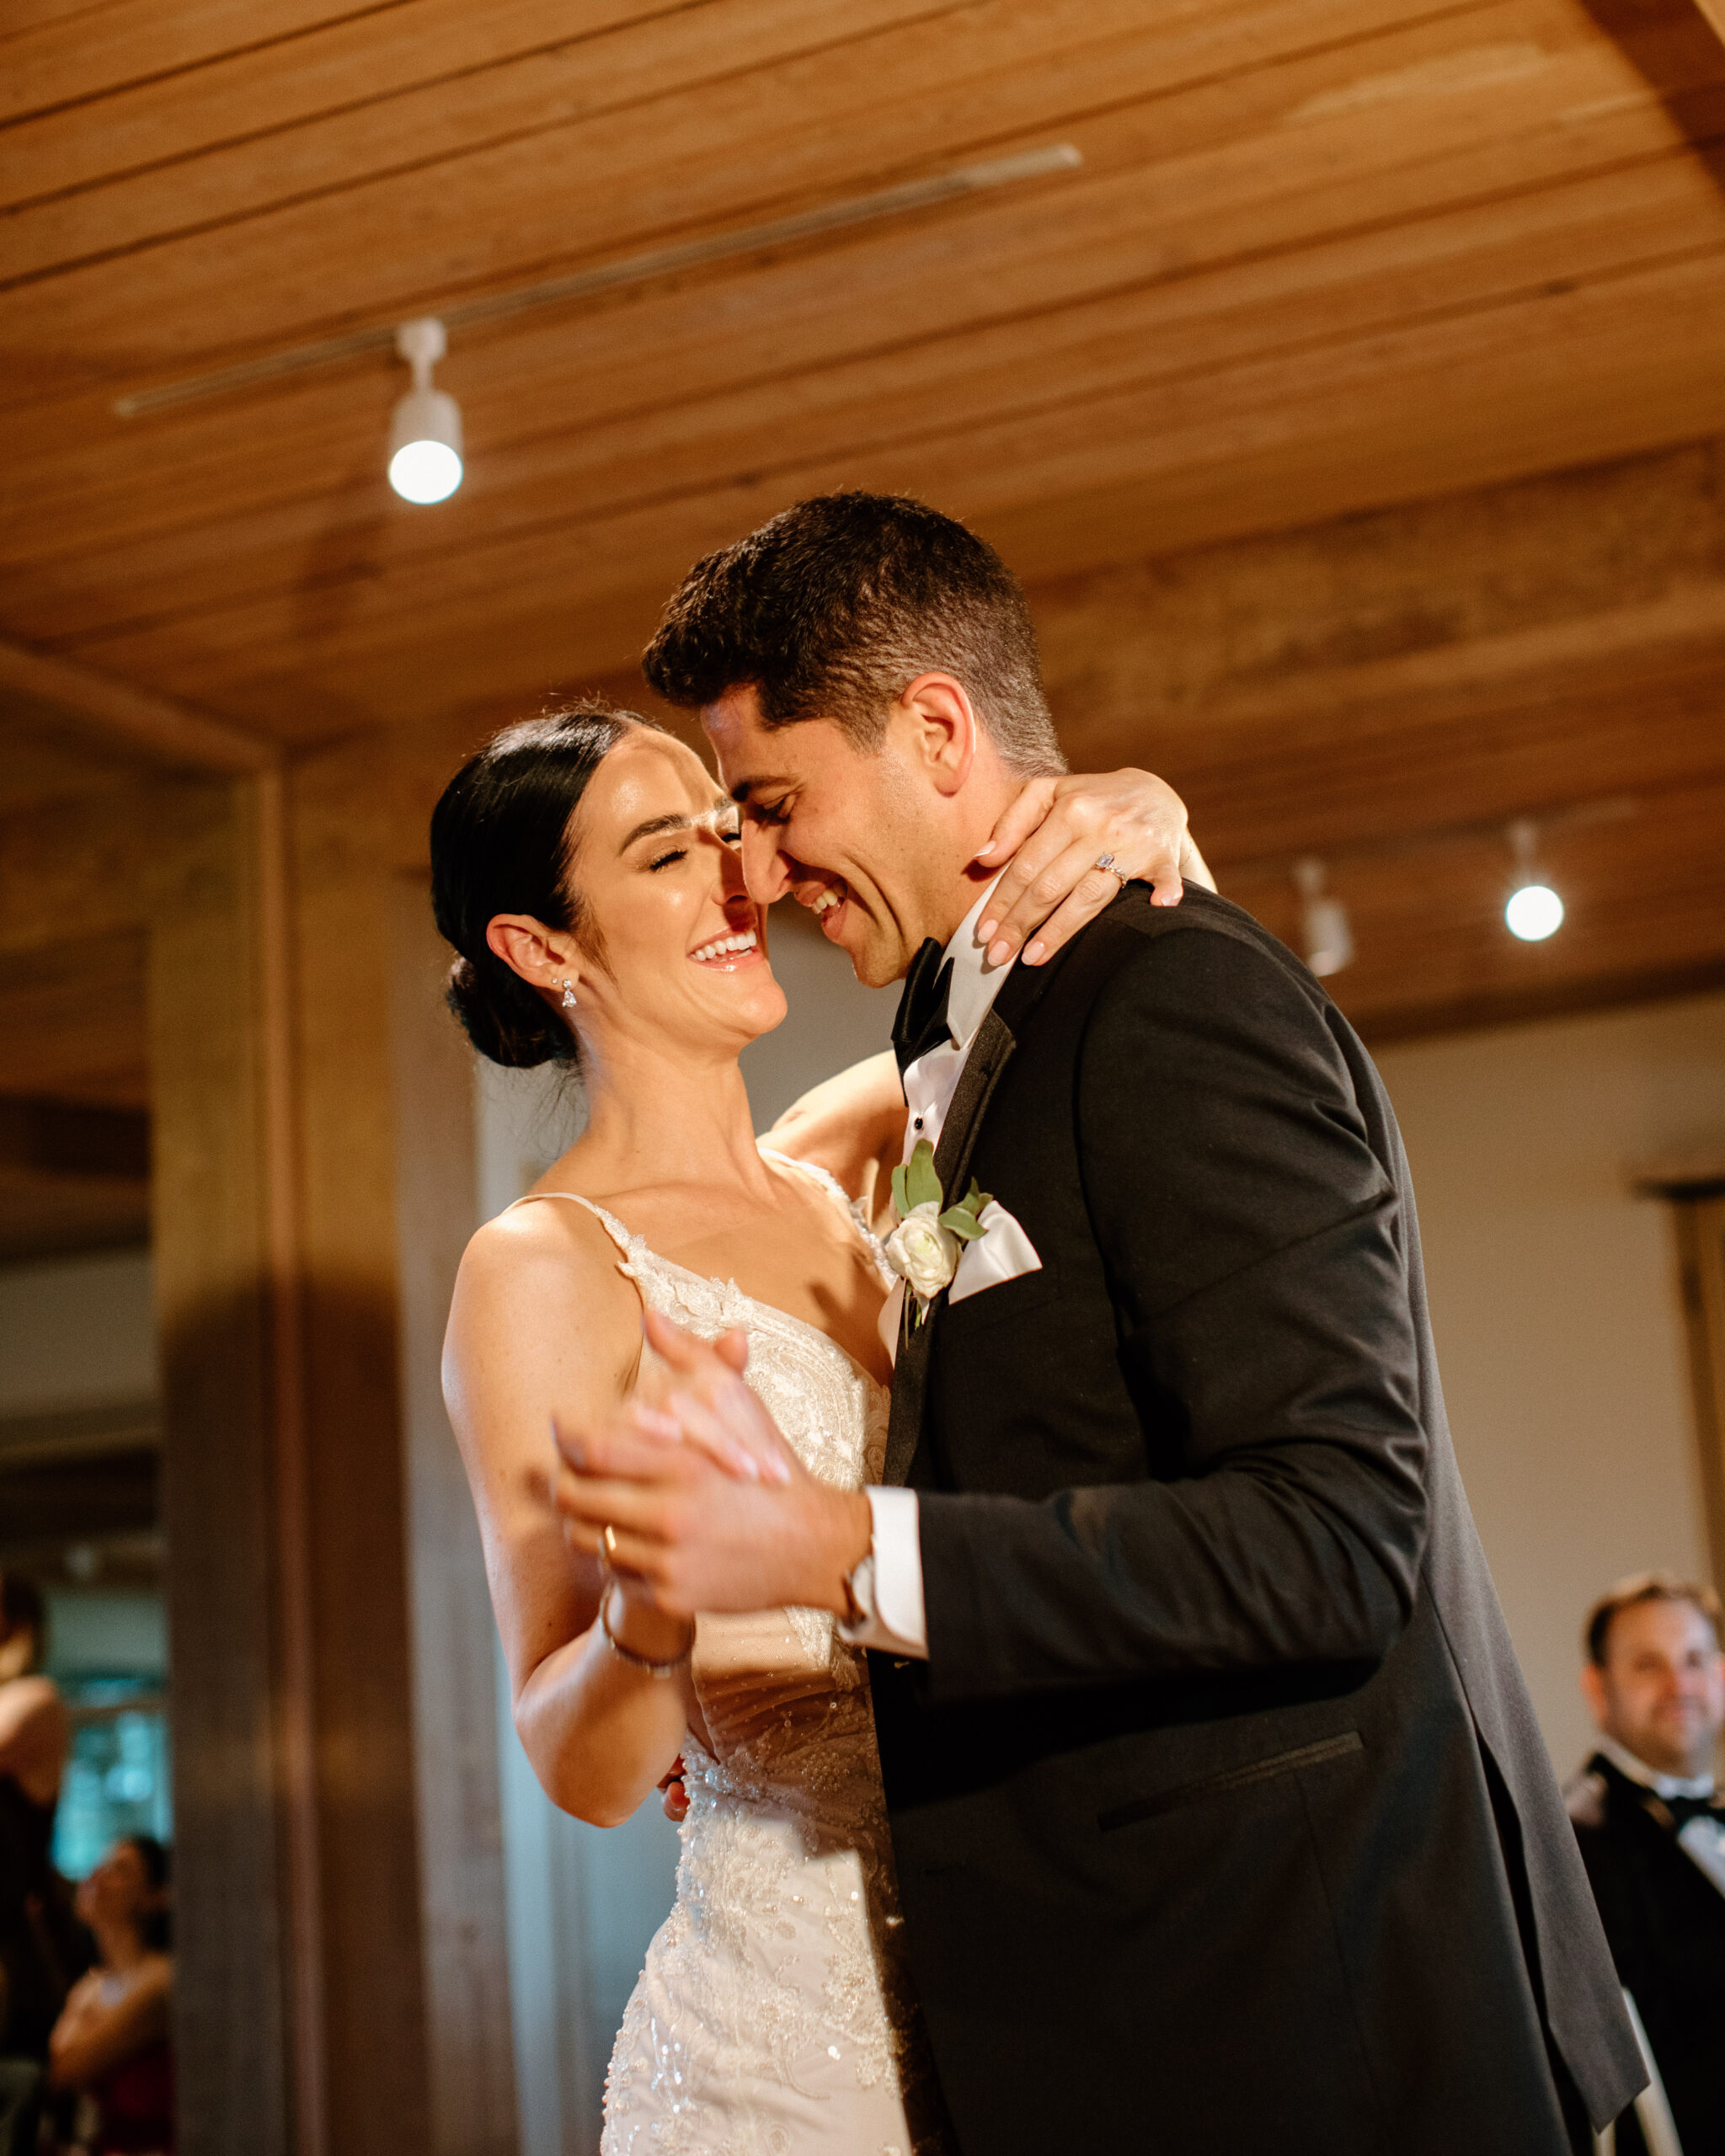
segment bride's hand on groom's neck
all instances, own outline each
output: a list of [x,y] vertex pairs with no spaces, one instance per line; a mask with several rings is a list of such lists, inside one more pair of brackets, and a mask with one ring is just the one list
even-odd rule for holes
[[[1170,786],[1153,774],[1130,768],[1102,776],[1075,774],[1030,780],[1005,811],[976,861],[979,870],[1007,862],[980,928],[991,963],[999,966],[1021,951],[1028,964],[1042,963],[1105,908],[1129,880],[1151,883],[1158,905],[1178,905],[1187,879],[1214,890],[1214,881],[1189,834],[1185,804]],[[1112,869],[1096,866],[1104,854],[1112,857]]]

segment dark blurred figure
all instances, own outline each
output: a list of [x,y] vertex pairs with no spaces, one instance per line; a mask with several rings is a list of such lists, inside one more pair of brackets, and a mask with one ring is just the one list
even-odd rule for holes
[[69,1748],[69,1721],[57,1689],[39,1670],[46,1643],[41,1598],[29,1580],[9,1572],[0,1577],[0,2156],[32,2156],[40,2079],[50,2031],[84,1958],[66,1882],[53,1870],[51,1854],[56,1808]]
[[94,2156],[163,2156],[174,2148],[173,2068],[169,2036],[172,1987],[169,1852],[152,1837],[136,1834],[117,1842],[77,1889],[77,1913],[96,1937],[98,1961],[73,1987],[51,2038],[48,2081],[56,2092],[77,2092],[80,2099],[74,2123],[74,2146]]
[[[1650,1573],[1619,1582],[1591,1611],[1584,1636],[1583,1689],[1602,1736],[1599,1746],[1565,1793],[1620,1977],[1638,2008],[1685,2156],[1725,2156],[1725,1810],[1717,1801],[1713,1769],[1725,1711],[1725,1655],[1721,1654],[1720,1604],[1712,1589]],[[1632,2115],[1618,2125],[1618,2156],[1642,2156],[1646,2143]]]

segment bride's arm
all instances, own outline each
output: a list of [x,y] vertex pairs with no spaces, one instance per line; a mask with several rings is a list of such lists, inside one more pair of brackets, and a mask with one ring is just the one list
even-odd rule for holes
[[849,1196],[862,1202],[878,1231],[890,1225],[890,1175],[902,1154],[906,1106],[895,1059],[890,1049],[856,1064],[806,1092],[787,1109],[766,1135],[776,1150],[822,1167],[836,1179]]
[[[640,1353],[640,1305],[633,1288],[617,1273],[617,1253],[595,1220],[574,1205],[553,1201],[523,1208],[490,1223],[470,1243],[458,1277],[444,1353],[444,1392],[472,1486],[483,1540],[493,1603],[511,1677],[515,1725],[542,1786],[561,1808],[599,1826],[621,1823],[663,1778],[678,1754],[686,1721],[683,1686],[631,1667],[607,1646],[597,1621],[601,1574],[595,1560],[569,1547],[553,1502],[553,1417],[579,1428],[601,1422],[630,1390]],[[667,1661],[687,1647],[690,1626],[657,1610],[641,1590],[623,1585],[612,1593],[611,1625],[636,1653]]]
[[[1030,780],[1002,814],[977,862],[1007,862],[995,893],[995,921],[980,924],[991,935],[991,954],[999,963],[1022,949],[1027,963],[1042,963],[1117,896],[1124,880],[1151,883],[1158,905],[1178,905],[1187,880],[1215,891],[1215,882],[1189,833],[1185,804],[1171,787],[1154,774],[1130,767],[1103,775],[1071,774]],[[1106,854],[1118,874],[1097,865]]]

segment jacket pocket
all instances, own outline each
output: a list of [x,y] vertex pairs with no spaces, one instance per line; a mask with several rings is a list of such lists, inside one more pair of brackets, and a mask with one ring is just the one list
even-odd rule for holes
[[980,1289],[954,1305],[943,1300],[939,1310],[943,1326],[983,1331],[1002,1321],[1015,1322],[1056,1298],[1060,1289],[1059,1277],[1052,1267],[1046,1265]]
[[1351,1731],[1192,1781],[1105,1810],[1097,1815],[1097,1828],[1106,1834],[1174,1809],[1363,1752],[1363,1741],[1358,1731]]

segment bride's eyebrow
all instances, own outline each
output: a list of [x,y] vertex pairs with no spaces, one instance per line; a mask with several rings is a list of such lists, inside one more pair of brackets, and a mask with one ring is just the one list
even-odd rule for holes
[[734,811],[729,802],[721,802],[708,811],[692,816],[686,812],[673,812],[643,821],[627,835],[618,851],[625,854],[634,844],[644,839],[676,830],[697,829],[715,830],[734,817]]
[[644,820],[628,834],[620,846],[619,852],[623,853],[642,839],[672,830],[687,829],[697,819],[692,819],[686,812],[678,811]]

